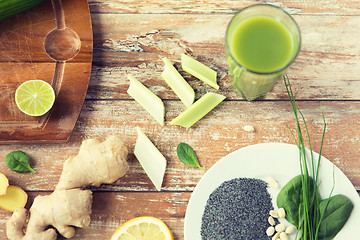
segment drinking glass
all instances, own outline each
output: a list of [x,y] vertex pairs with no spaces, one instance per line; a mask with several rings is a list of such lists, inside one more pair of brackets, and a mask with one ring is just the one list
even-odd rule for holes
[[[250,101],[262,98],[270,92],[277,81],[279,80],[296,58],[300,50],[301,40],[300,30],[294,19],[286,12],[282,8],[267,4],[257,4],[245,8],[236,13],[228,25],[226,33],[226,51],[229,74],[232,80],[234,89],[238,91],[244,98]],[[276,66],[275,59],[279,59],[280,63]],[[280,40],[287,44],[279,45]],[[247,51],[252,48],[254,52]],[[287,50],[284,46],[288,46]],[[267,61],[265,64],[264,59]]]

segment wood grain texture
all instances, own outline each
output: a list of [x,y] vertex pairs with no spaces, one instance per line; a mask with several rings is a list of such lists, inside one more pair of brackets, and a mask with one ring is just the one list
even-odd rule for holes
[[[66,0],[61,1],[57,0],[51,1],[49,0],[30,10],[6,20],[0,23],[0,70],[1,74],[0,83],[1,94],[0,99],[0,142],[36,141],[41,142],[67,141],[72,132],[84,101],[90,76],[92,55],[92,29],[89,10],[86,0],[73,2]],[[33,79],[41,79],[52,85],[56,95],[56,101],[50,112],[40,117],[31,117],[24,114],[17,108],[14,97],[16,89],[21,83]]]
[[349,15],[360,15],[360,0],[321,0],[317,1],[295,0],[244,0],[240,1],[236,0],[225,0],[221,1],[215,0],[155,0],[127,0],[123,1],[111,0],[106,1],[98,0],[89,0],[91,12],[96,13],[149,13],[153,14],[172,13],[189,13],[206,14],[210,13],[215,14],[233,14],[244,7],[255,4],[264,3],[272,4],[283,8],[293,14],[326,14]]
[[[220,93],[226,95],[228,99],[242,99],[233,91],[231,81],[227,76],[227,67],[225,52],[224,36],[227,24],[232,16],[217,15],[177,14],[164,14],[160,15],[152,14],[92,14],[94,28],[99,30],[94,32],[94,45],[97,50],[94,54],[94,63],[87,98],[92,99],[129,99],[130,97],[126,92],[129,83],[125,74],[130,73],[136,77],[163,99],[177,99],[175,95],[162,79],[160,75],[163,70],[162,57],[168,57],[181,70],[179,63],[181,53],[187,53],[217,71],[220,88]],[[355,30],[360,24],[360,16],[339,16],[325,15],[313,16],[304,15],[295,17],[302,31],[302,45],[300,54],[288,72],[298,93],[297,99],[340,100],[360,100],[360,85],[357,81],[360,75],[360,47],[358,43],[360,32]],[[274,89],[266,98],[267,100],[280,99],[288,99],[282,83],[276,85]],[[211,89],[200,81],[183,73],[194,89],[200,94]]]
[[[224,156],[242,147],[258,143],[275,142],[295,143],[287,127],[296,127],[291,107],[287,101],[271,102],[256,102],[228,101],[223,103],[196,124],[190,130],[177,126],[172,126],[168,123],[186,108],[178,101],[166,101],[166,126],[162,127],[134,101],[104,101],[87,101],[81,114],[74,132],[69,142],[63,144],[27,145],[14,144],[2,147],[0,154],[0,159],[4,159],[7,153],[15,150],[20,149],[30,154],[37,174],[18,174],[7,169],[4,162],[0,162],[0,168],[9,178],[12,183],[30,191],[43,190],[48,191],[54,189],[62,170],[62,165],[66,158],[76,154],[82,140],[88,138],[98,138],[103,139],[112,134],[121,136],[130,153],[129,160],[131,166],[129,172],[115,184],[103,186],[100,190],[122,191],[155,191],[154,187],[133,155],[133,150],[137,136],[135,128],[140,127],[145,132],[167,159],[168,163],[163,188],[167,191],[192,191],[203,174],[200,170],[186,167],[178,159],[176,155],[176,146],[181,142],[186,142],[195,150],[202,165],[208,169]],[[313,101],[298,103],[306,117],[311,134],[313,147],[316,152],[319,148],[321,140],[322,122],[321,112],[324,111],[328,126],[323,153],[325,157],[333,161],[349,178],[356,188],[360,190],[360,154],[357,147],[360,137],[360,131],[356,131],[360,117],[360,102],[322,102]],[[256,133],[248,133],[242,129],[246,125],[252,125],[256,128]],[[23,181],[26,175],[27,182]]]
[[[37,170],[37,174],[21,174],[10,171],[5,165],[4,161],[0,161],[0,169],[9,179],[11,184],[24,188],[30,195],[29,206],[35,196],[49,194],[57,184],[64,162],[68,157],[76,155],[83,140],[89,138],[105,139],[109,134],[121,136],[130,153],[128,159],[130,166],[129,172],[115,183],[95,188],[92,221],[89,229],[78,229],[74,239],[109,239],[117,227],[133,217],[148,215],[159,217],[169,226],[176,240],[183,240],[183,226],[186,207],[192,191],[204,173],[200,170],[184,166],[176,157],[176,145],[184,141],[192,146],[204,168],[208,169],[223,157],[240,148],[259,143],[276,142],[295,143],[287,127],[295,128],[295,121],[283,83],[279,81],[271,92],[264,100],[253,102],[245,101],[233,91],[230,80],[227,76],[227,65],[225,57],[224,33],[228,23],[235,12],[248,5],[265,2],[280,6],[292,14],[300,26],[302,34],[302,51],[289,70],[289,76],[300,107],[305,115],[311,135],[314,150],[318,151],[321,141],[323,111],[328,125],[323,152],[324,156],[335,163],[346,175],[360,194],[360,153],[358,149],[360,138],[360,47],[358,43],[360,32],[356,30],[360,24],[360,0],[330,0],[314,1],[279,0],[271,1],[203,0],[199,1],[157,0],[89,0],[94,37],[94,52],[90,83],[85,102],[73,133],[67,142],[58,144],[22,144],[0,145],[0,159],[4,159],[7,153],[19,149],[28,153],[32,159],[31,165]],[[214,90],[182,71],[179,62],[183,51],[217,71],[220,88],[217,92],[226,96],[226,100],[190,129],[169,125],[170,121],[186,109],[161,78],[163,67],[162,57],[168,57],[195,90],[197,99],[207,92]],[[140,127],[168,160],[162,191],[158,193],[133,154],[136,137],[136,127]],[[163,128],[126,93],[129,84],[126,76],[130,72],[165,101],[166,124]],[[0,240],[5,234],[5,223],[11,214],[0,209]],[[43,71],[33,72],[29,71],[23,74],[44,76],[53,66],[49,64]],[[248,133],[242,129],[247,124],[255,127],[255,133]],[[14,72],[14,66],[0,69],[1,74]],[[71,107],[70,101],[63,109]]]
[[[60,64],[64,75],[58,79],[55,74],[57,67],[53,64],[45,63],[38,66],[35,76],[44,77],[43,79],[53,85],[56,95],[56,100],[51,110],[45,115],[41,117],[33,117],[25,116],[17,107],[14,98],[16,88],[31,74],[27,75],[28,71],[23,68],[19,69],[19,64],[11,64],[2,63],[0,69],[8,69],[12,72],[16,70],[16,78],[12,78],[13,81],[1,82],[4,93],[0,98],[1,109],[0,120],[0,142],[8,143],[21,141],[24,142],[28,141],[33,142],[47,142],[66,141],[70,136],[75,125],[84,101],[91,67],[89,63],[84,63]],[[21,63],[27,69],[31,69],[34,64],[28,63]],[[78,78],[74,80],[74,77]]]
[[[149,192],[141,192],[137,193],[125,192],[110,192],[102,193],[94,192],[93,197],[93,204],[90,227],[86,229],[77,229],[74,240],[93,239],[110,239],[111,236],[120,225],[135,217],[144,216],[152,216],[160,218],[170,228],[174,235],[175,240],[183,239],[183,232],[184,218],[188,201],[190,197],[190,192],[166,192],[161,194]],[[0,236],[2,240],[6,238],[5,224],[12,214],[0,209]],[[37,195],[48,195],[48,192],[36,193],[30,192],[29,197],[31,203]],[[66,239],[62,237],[58,237],[59,240]]]
[[[44,42],[49,33],[57,28],[57,20],[54,13],[51,1],[47,0],[35,8],[21,14],[8,19],[0,23],[0,62],[11,62],[18,63],[29,62],[35,64],[39,62],[54,62],[54,60],[49,56],[45,50]],[[92,35],[90,18],[86,1],[76,1],[75,4],[66,0],[62,2],[62,9],[64,12],[64,19],[66,23],[65,27],[70,28],[81,37],[81,50],[74,58],[68,61],[81,62],[88,62],[92,55]]]

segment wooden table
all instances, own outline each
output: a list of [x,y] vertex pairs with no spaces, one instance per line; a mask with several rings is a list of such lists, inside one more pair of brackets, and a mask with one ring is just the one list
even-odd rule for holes
[[[87,138],[103,139],[109,135],[121,136],[129,150],[130,169],[126,175],[115,183],[94,189],[94,198],[92,220],[89,229],[78,229],[75,239],[109,239],[116,228],[126,221],[137,216],[150,215],[162,219],[170,228],[176,239],[183,239],[183,225],[187,203],[194,188],[203,175],[203,171],[184,166],[176,157],[176,145],[184,141],[193,147],[202,165],[208,169],[221,158],[240,148],[257,143],[276,142],[294,143],[287,126],[294,127],[295,122],[283,82],[279,81],[272,92],[262,101],[246,102],[234,92],[227,74],[227,67],[224,50],[224,35],[227,24],[236,11],[248,5],[260,3],[254,0],[235,1],[229,0],[180,1],[176,0],[127,1],[109,0],[89,0],[94,34],[94,51],[92,73],[85,103],[73,133],[68,142],[59,144],[22,144],[0,145],[0,159],[4,159],[7,153],[21,149],[29,154],[37,174],[21,174],[10,171],[2,160],[0,164],[0,169],[10,180],[11,184],[19,186],[26,190],[30,197],[28,206],[36,195],[47,195],[54,190],[66,158],[76,154],[82,141]],[[360,135],[360,0],[302,1],[279,0],[269,2],[282,7],[291,13],[300,26],[302,34],[302,48],[300,54],[288,72],[300,107],[305,115],[312,137],[312,142],[315,152],[320,148],[323,110],[328,126],[322,155],[334,162],[349,178],[358,191],[360,190],[360,153],[359,149]],[[183,51],[218,71],[220,89],[218,93],[226,95],[226,100],[189,130],[168,123],[184,110],[184,106],[160,77],[163,67],[162,58],[167,57],[179,66],[180,55]],[[135,127],[139,127],[145,132],[167,159],[167,167],[162,191],[158,193],[132,153],[137,136]],[[166,113],[166,123],[163,128],[126,93],[129,83],[126,76],[130,72],[165,101]],[[195,90],[197,98],[212,89],[189,75],[183,74]],[[12,213],[0,210],[0,238],[5,239],[5,223]],[[243,130],[244,125],[253,125],[256,130],[253,134]]]

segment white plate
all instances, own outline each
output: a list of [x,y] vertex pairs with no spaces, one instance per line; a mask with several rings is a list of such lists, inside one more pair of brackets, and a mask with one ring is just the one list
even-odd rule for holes
[[[291,179],[300,174],[299,161],[299,155],[297,146],[283,143],[264,143],[250,146],[240,149],[228,155],[219,161],[210,169],[206,173],[199,182],[191,196],[186,212],[184,230],[185,240],[202,240],[200,235],[202,218],[206,203],[211,193],[225,181],[240,177],[255,178],[265,180],[270,176],[277,180],[280,187],[276,190],[270,190],[274,207],[276,207],[276,197],[281,188]],[[349,219],[343,228],[336,236],[335,240],[345,240],[352,239],[359,234],[360,204],[360,198],[352,184],[343,173],[326,158],[322,157],[320,171],[319,175],[321,183],[319,189],[322,198],[327,198],[331,190],[333,182],[333,168],[335,176],[335,186],[333,194],[343,194],[350,198],[354,204],[354,208]],[[295,234],[291,234],[290,239],[295,239]],[[318,159],[318,154],[314,153],[314,159]],[[309,150],[306,154],[310,154]]]

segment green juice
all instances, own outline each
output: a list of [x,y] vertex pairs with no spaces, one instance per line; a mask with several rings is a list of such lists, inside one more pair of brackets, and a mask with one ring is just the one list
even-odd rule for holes
[[271,91],[274,85],[286,71],[288,67],[294,60],[299,52],[301,39],[300,36],[300,31],[295,21],[284,11],[280,8],[271,5],[263,4],[259,4],[244,9],[234,16],[227,29],[226,36],[227,58],[229,69],[229,74],[233,82],[233,87],[247,100],[253,100],[261,98]]
[[248,70],[260,73],[269,73],[277,71],[285,67],[290,62],[293,55],[293,40],[286,26],[274,18],[266,16],[254,16],[246,19],[239,23],[235,29],[230,40],[230,49],[236,61],[237,61]]

